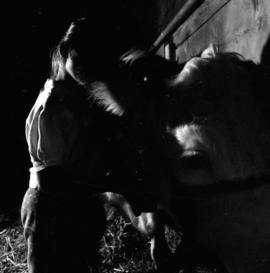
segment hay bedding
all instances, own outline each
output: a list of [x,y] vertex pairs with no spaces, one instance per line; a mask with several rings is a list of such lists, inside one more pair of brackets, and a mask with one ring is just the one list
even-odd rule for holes
[[0,273],[27,273],[26,258],[26,247],[22,233],[22,228],[17,220],[16,222],[9,226],[5,228],[0,229]]
[[[150,258],[149,251],[149,239],[143,236],[133,229],[134,228],[112,209],[107,209],[107,218],[108,222],[106,232],[101,240],[100,253],[100,273],[155,273],[154,266]],[[14,220],[14,214],[11,218],[4,215],[0,215],[0,273],[28,273],[26,262],[26,247],[22,232],[23,232],[18,215],[17,214]],[[178,235],[173,231],[167,229],[166,234],[171,250],[174,251],[180,239]],[[198,269],[197,273],[213,273],[213,271],[209,271]]]

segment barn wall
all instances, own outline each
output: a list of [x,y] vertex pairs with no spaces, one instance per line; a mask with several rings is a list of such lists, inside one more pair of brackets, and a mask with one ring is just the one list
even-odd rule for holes
[[[260,61],[262,51],[269,36],[270,32],[270,0],[206,0],[177,30],[171,37],[170,42],[173,46],[174,54],[168,54],[176,57],[178,61],[183,62],[187,60],[191,57],[197,55],[211,43],[216,44],[221,51],[235,51],[242,54],[243,56],[256,62]],[[159,0],[159,27],[165,27],[185,2],[185,0],[167,0],[163,2]],[[164,55],[164,51],[161,47],[159,54]]]
[[160,32],[163,30],[170,21],[176,14],[185,3],[188,0],[157,0],[157,10],[158,18],[156,26],[157,27],[157,31]]
[[211,43],[215,44],[223,51],[235,51],[240,53],[249,59],[259,63],[263,48],[270,33],[270,0],[206,0],[178,29],[173,35],[171,40],[175,47],[177,59],[182,63],[191,57],[198,54]]

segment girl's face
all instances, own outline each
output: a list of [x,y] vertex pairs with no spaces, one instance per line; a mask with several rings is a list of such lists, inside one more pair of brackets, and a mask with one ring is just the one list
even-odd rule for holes
[[91,80],[91,72],[87,73],[86,68],[83,61],[81,55],[80,57],[76,50],[71,50],[68,55],[65,66],[66,71],[69,73],[74,80],[83,85],[88,84]]

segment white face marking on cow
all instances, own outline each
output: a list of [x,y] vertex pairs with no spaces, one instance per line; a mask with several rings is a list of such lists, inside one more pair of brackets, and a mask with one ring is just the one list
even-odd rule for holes
[[207,142],[205,138],[202,134],[199,126],[194,124],[189,124],[191,125],[185,125],[179,126],[176,128],[172,130],[172,133],[176,138],[179,144],[182,148],[184,152],[191,151],[189,152],[196,151],[201,151],[208,150],[208,146]]
[[208,184],[212,182],[213,178],[213,174],[208,159],[211,148],[199,125],[191,124],[185,124],[172,129],[167,128],[167,133],[169,133],[173,138],[175,140],[173,146],[176,149],[172,149],[173,154],[168,156],[171,158],[171,165],[175,176],[181,185],[185,185],[190,186],[195,185]]

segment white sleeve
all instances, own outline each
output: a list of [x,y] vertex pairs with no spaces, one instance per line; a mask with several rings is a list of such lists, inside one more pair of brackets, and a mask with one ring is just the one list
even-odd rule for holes
[[74,118],[71,112],[51,96],[52,95],[44,90],[39,96],[26,121],[26,138],[33,167],[31,171],[35,172],[50,166],[62,165],[65,157],[69,133],[69,129],[73,128]]

